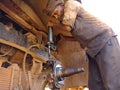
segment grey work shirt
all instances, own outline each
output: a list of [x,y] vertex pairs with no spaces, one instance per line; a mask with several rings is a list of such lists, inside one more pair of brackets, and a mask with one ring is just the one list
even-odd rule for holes
[[85,10],[78,1],[74,0],[70,0],[66,1],[64,8],[64,14],[62,23],[66,25],[68,25],[72,27],[72,31],[71,32],[75,39],[79,41],[81,46],[81,47],[86,48],[87,48],[87,52],[90,56],[94,57],[102,48],[105,44],[113,35],[114,34],[111,28],[107,25],[101,21],[97,18],[90,14],[86,11]]

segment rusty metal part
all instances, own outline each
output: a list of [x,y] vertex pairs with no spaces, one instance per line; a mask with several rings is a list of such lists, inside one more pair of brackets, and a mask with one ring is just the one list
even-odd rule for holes
[[0,44],[0,54],[1,52],[0,57],[9,56],[7,55],[12,56],[15,54],[16,50],[14,48],[7,45]]
[[58,54],[60,59],[61,59],[62,64],[64,68],[65,69],[72,68],[76,68],[83,67],[85,70],[85,72],[74,75],[66,78],[65,80],[64,87],[67,88],[72,87],[76,87],[80,86],[87,85],[88,78],[87,74],[88,76],[88,61],[85,59],[87,59],[85,55],[85,51],[81,48],[79,43],[76,41],[77,42],[73,41],[60,41],[57,45]]
[[39,29],[41,29],[45,30],[45,27],[40,19],[31,7],[22,0],[13,0],[14,3],[27,15],[25,16],[29,16],[29,20],[28,18],[29,21],[31,19],[33,23],[32,25]]
[[3,25],[5,24],[0,23],[0,38],[6,40],[17,44],[21,46],[27,47],[27,37],[23,34],[14,29],[12,29],[8,30],[7,28],[8,26]]
[[0,90],[12,90],[12,86],[14,85],[12,85],[13,81],[14,70],[10,68],[11,69],[8,69],[0,67]]
[[62,77],[68,77],[72,75],[77,74],[83,72],[84,72],[84,68],[68,68],[70,69],[66,69],[62,71],[62,73],[56,75],[56,77],[59,77],[57,78]]
[[30,18],[32,17],[30,17],[19,7],[15,4],[16,3],[12,1],[14,0],[0,0],[0,9],[4,11],[4,12],[8,14],[6,16],[11,19],[13,20],[25,29],[25,30],[29,31],[38,37],[41,35],[43,35],[43,36],[46,40],[47,36],[46,32],[45,29],[46,31],[45,27],[41,24],[38,28],[38,24],[37,26],[35,21],[34,23],[35,19],[34,21]]
[[7,41],[3,39],[0,39],[0,43],[1,43],[11,46],[20,50],[29,54],[33,57],[37,59],[35,60],[38,62],[45,62],[45,60],[43,59],[38,55],[24,47],[11,42]]
[[45,88],[47,84],[50,77],[50,76],[49,72],[41,72],[37,77],[36,79],[35,77],[35,80],[33,84],[32,85],[31,90],[45,90]]
[[[14,13],[23,19],[29,24],[34,26],[38,29],[42,29],[45,30],[45,28],[40,20],[31,8],[26,4],[22,1],[18,0],[17,1],[15,0],[0,0],[0,3],[4,5],[5,7],[9,9]],[[35,14],[32,16],[28,15],[30,14]],[[38,19],[37,21],[36,23],[36,19]],[[3,9],[4,11],[4,8],[0,8]],[[33,18],[34,15],[35,18]],[[28,12],[29,10],[29,14]]]

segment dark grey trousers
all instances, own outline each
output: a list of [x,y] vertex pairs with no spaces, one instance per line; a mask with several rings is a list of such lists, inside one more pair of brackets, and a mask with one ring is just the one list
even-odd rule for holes
[[120,47],[118,42],[116,38],[117,37],[112,37],[106,44],[98,54],[93,58],[92,58],[89,56],[88,55],[89,60],[89,83],[88,81],[89,90],[120,90]]

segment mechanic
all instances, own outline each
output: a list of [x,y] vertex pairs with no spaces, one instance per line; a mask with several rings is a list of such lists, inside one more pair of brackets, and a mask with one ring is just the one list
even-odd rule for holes
[[88,56],[89,62],[89,79],[88,84],[89,90],[120,90],[120,47],[117,39],[115,34],[111,28],[112,27],[110,27],[89,13],[82,7],[81,2],[80,0],[48,0],[47,6],[46,7],[46,11],[47,15],[54,17],[60,21],[60,23],[53,23],[51,20],[48,24],[53,26],[56,27],[61,28],[61,30],[66,30],[71,32],[73,36],[80,44],[82,48],[86,50],[86,56]]

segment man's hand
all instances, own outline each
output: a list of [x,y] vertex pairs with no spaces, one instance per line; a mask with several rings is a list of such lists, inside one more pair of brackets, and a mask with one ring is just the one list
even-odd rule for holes
[[57,24],[51,21],[50,20],[47,24],[47,26],[52,26],[58,28],[62,30],[71,31],[71,27],[67,25],[61,24]]
[[54,26],[54,23],[52,21],[48,21],[47,26]]

